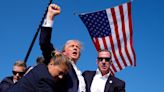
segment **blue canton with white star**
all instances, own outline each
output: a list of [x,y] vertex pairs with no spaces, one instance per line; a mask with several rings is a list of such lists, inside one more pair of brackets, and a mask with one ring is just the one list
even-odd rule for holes
[[102,37],[109,36],[111,34],[111,30],[107,16],[107,14],[105,10],[101,11],[95,12],[94,13],[90,13],[82,15],[79,15],[82,20],[86,26],[92,38],[93,37]]

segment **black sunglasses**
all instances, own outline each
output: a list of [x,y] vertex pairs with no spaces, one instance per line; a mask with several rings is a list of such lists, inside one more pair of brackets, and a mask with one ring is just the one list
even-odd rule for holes
[[13,75],[16,75],[17,73],[21,76],[23,76],[25,72],[22,72],[12,71]]
[[97,58],[99,62],[102,62],[103,60],[104,58],[106,62],[110,62],[111,60],[111,58],[107,57],[99,57]]

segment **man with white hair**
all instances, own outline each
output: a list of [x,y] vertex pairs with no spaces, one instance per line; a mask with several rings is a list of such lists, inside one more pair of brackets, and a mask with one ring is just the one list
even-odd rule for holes
[[[68,72],[59,83],[58,86],[59,91],[56,92],[85,92],[85,84],[84,79],[82,75],[80,70],[77,68],[76,64],[78,59],[79,59],[82,46],[80,42],[81,41],[75,40],[70,40],[68,41],[67,41],[63,48],[62,53],[68,57],[71,64],[70,63]],[[61,10],[59,6],[55,4],[51,4],[48,9],[48,12],[42,28],[41,30],[40,39],[40,45],[43,55],[45,59],[45,63],[48,64],[49,62],[49,60],[53,55],[55,51],[51,42],[51,37],[53,21],[54,17],[59,14]]]

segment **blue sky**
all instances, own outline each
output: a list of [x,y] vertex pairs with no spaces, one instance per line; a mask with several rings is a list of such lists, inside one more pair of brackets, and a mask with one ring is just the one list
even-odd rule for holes
[[[164,49],[164,42],[162,41],[164,38],[163,33],[164,35],[164,18],[163,1],[161,0],[156,1],[152,0],[133,0],[132,5],[133,34],[133,43],[136,54],[137,60],[137,66],[133,68],[131,67],[126,68],[120,72],[116,73],[116,76],[126,82],[126,92],[164,92],[164,79],[163,81],[164,75],[163,70],[164,60],[162,60]],[[20,0],[13,0],[9,1],[5,0],[1,0],[0,5],[0,44],[0,80],[9,75],[11,75],[12,66],[15,61],[19,59],[24,60],[26,54],[32,39],[36,31],[49,1],[47,0],[28,0],[24,1]],[[129,0],[54,0],[54,2],[60,6],[62,11],[60,15],[55,18],[53,29],[53,34],[52,41],[55,47],[59,50],[61,50],[65,42],[70,39],[76,39],[80,40],[83,44],[84,48],[83,48],[81,57],[77,64],[82,71],[87,70],[95,70],[97,66],[96,61],[97,54],[86,28],[78,16],[76,16],[72,13],[76,12],[77,13],[90,12],[104,9],[109,8],[128,1]],[[35,61],[36,57],[42,55],[39,46],[38,39],[37,39],[28,60],[27,66],[35,65]]]

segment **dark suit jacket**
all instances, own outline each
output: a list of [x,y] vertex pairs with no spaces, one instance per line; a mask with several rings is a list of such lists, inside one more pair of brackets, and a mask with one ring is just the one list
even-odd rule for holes
[[[79,83],[77,76],[74,69],[73,68],[71,64],[70,63],[68,72],[63,78],[63,79],[58,82],[58,85],[56,85],[58,89],[58,91],[56,92],[76,92],[78,91],[78,87]],[[51,38],[52,28],[48,27],[42,27],[41,29],[40,40],[39,38],[40,43],[40,47],[42,51],[42,53],[45,59],[45,63],[48,64],[51,58],[51,53],[54,49],[55,50],[51,42]]]
[[7,89],[13,85],[14,85],[13,78],[13,76],[10,76],[5,78],[1,81],[0,86],[0,92],[6,92]]
[[73,69],[72,65],[69,65],[69,70],[67,74],[63,77],[63,79],[59,81],[58,86],[60,83],[60,88],[59,86],[60,90],[59,92],[78,92],[78,88],[79,82],[76,74],[74,69]]
[[[108,78],[108,79],[105,86],[104,92],[125,92],[125,82],[115,77],[110,75]],[[90,89],[92,81],[96,73],[96,71],[86,71],[84,72],[83,72],[82,76],[83,74],[84,78],[86,83],[86,92],[91,92]],[[112,83],[109,82],[112,81]]]
[[56,89],[55,84],[56,86],[56,82],[53,78],[49,73],[46,65],[44,64],[40,64],[36,66],[33,69],[20,79],[20,80],[7,90],[7,92],[57,92]]

